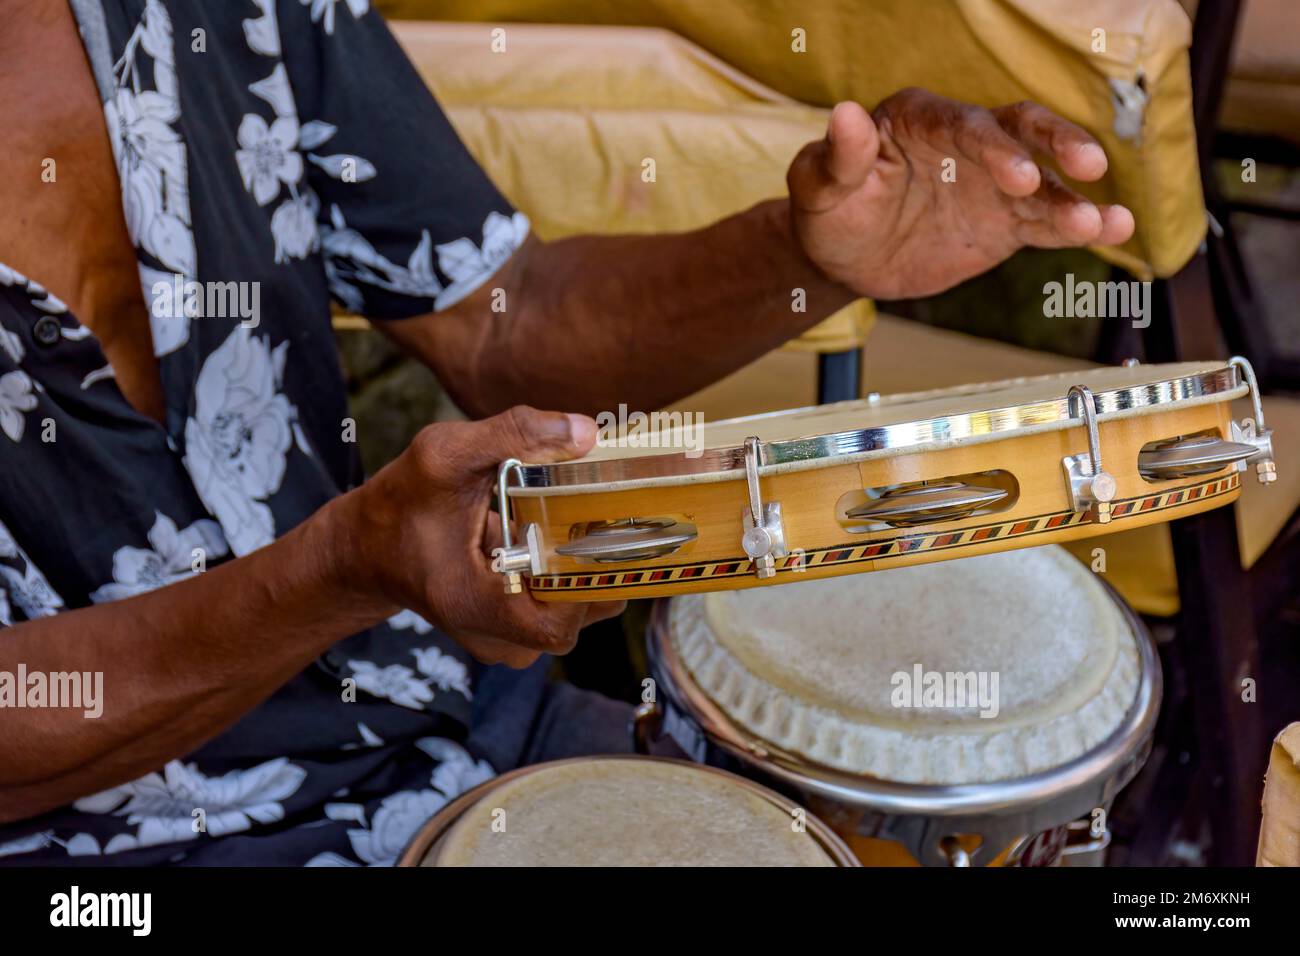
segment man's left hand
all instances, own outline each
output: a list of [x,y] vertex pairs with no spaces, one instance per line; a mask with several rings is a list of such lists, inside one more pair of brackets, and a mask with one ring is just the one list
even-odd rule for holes
[[805,145],[788,172],[793,229],[806,254],[826,276],[872,299],[898,299],[931,295],[996,266],[1024,246],[1053,247],[1120,244],[1133,234],[1132,212],[1120,205],[1096,205],[1069,188],[1053,170],[1037,165],[1035,154],[1050,157],[1072,180],[1096,181],[1106,173],[1107,159],[1100,145],[1086,131],[1030,101],[988,111],[913,88],[892,95],[870,115],[857,103],[842,102],[831,112],[826,139]]

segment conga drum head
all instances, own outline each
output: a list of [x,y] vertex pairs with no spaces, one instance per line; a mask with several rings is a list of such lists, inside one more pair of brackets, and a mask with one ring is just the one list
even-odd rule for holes
[[522,769],[490,782],[443,810],[424,828],[403,857],[403,864],[425,866],[814,866],[855,865],[853,855],[826,826],[784,798],[755,783],[724,772],[680,761],[640,757],[608,757],[565,760]]
[[[656,602],[648,631],[650,663],[660,701],[642,710],[637,739],[658,732],[670,736],[695,760],[737,767],[794,795],[859,849],[864,837],[894,841],[892,856],[939,866],[962,854],[979,862],[1060,859],[1067,832],[1081,820],[1098,821],[1147,757],[1162,689],[1158,659],[1141,623],[1095,575],[1061,548],[1050,546],[777,587],[680,596]],[[1071,849],[1097,845],[1106,828],[1096,833]]]
[[677,652],[697,684],[733,719],[778,747],[834,768],[904,783],[960,784],[1020,777],[1066,763],[1104,741],[1119,725],[1136,696],[1139,678],[1138,647],[1124,614],[1081,564],[1061,548],[1049,547],[984,555],[960,561],[764,589],[683,596],[672,603],[669,633]]

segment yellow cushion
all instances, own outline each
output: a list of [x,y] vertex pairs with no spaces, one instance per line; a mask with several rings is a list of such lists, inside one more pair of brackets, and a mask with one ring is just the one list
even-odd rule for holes
[[[579,233],[650,233],[693,229],[785,193],[785,170],[802,144],[824,135],[827,110],[802,105],[765,87],[678,36],[651,28],[511,26],[502,53],[491,52],[489,28],[481,24],[396,22],[393,30],[470,150],[510,200],[531,218],[535,231],[546,240]],[[833,316],[791,345],[809,351],[836,351],[862,343],[875,310],[863,299]]]
[[[1094,199],[1123,202],[1135,211],[1138,232],[1124,247],[1099,252],[1143,277],[1172,275],[1191,257],[1204,235],[1205,221],[1197,166],[1188,69],[1189,19],[1174,0],[954,0],[949,5],[887,0],[850,4],[810,4],[802,0],[767,0],[758,16],[749,0],[435,0],[379,0],[379,8],[392,17],[478,21],[481,55],[488,58],[489,23],[611,24],[666,27],[782,95],[823,108],[848,97],[872,105],[899,88],[916,84],[952,97],[990,106],[1032,97],[1097,134],[1111,157],[1111,172],[1102,183],[1084,188]],[[1137,136],[1117,130],[1114,82],[1130,88],[1145,87],[1146,104],[1137,111]],[[582,48],[580,54],[556,57],[571,64],[575,55],[592,62],[589,85],[602,86],[605,66],[621,53]],[[547,96],[555,91],[546,71],[559,68],[570,83],[569,65],[542,64],[519,73]],[[653,65],[638,59],[635,68],[651,90],[662,81]],[[1105,29],[1105,51],[1094,50],[1094,29]],[[805,52],[796,52],[795,30],[803,31]],[[665,60],[665,70],[681,68],[680,59]],[[519,26],[507,26],[508,50]],[[731,186],[711,178],[705,189]],[[499,59],[492,69],[505,73]]]
[[1277,735],[1272,746],[1262,804],[1262,817],[1257,856],[1257,866],[1300,867],[1300,723],[1292,723]]

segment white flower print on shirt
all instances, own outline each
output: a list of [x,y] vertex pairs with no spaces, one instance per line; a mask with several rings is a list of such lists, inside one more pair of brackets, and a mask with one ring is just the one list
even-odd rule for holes
[[255,823],[271,823],[283,819],[285,813],[282,801],[296,793],[305,779],[307,772],[282,757],[245,770],[235,770],[218,777],[207,777],[193,765],[171,760],[160,773],[151,773],[135,781],[75,801],[74,807],[81,812],[125,816],[129,824],[138,825],[137,834],[121,834],[111,839],[103,851],[108,854],[148,846],[196,839],[194,809],[203,809],[207,834],[216,837],[247,830]]
[[[271,106],[275,118],[269,123],[256,113],[245,114],[238,129],[236,159],[245,187],[262,207],[277,200],[287,187],[289,195],[272,213],[271,229],[275,244],[275,263],[281,264],[313,254],[320,249],[320,233],[317,217],[321,203],[311,188],[303,183],[304,167],[302,151],[317,149],[334,136],[338,127],[316,119],[300,125],[296,104],[285,66],[281,61],[266,78],[249,85],[248,89]],[[309,151],[306,158],[334,178],[349,183],[363,182],[376,176],[375,166],[363,157],[351,154],[320,155]],[[281,46],[273,3],[259,2],[263,17],[243,22],[249,48],[262,55],[279,57]],[[332,32],[332,8],[326,15]],[[369,6],[364,0],[359,15]]]
[[63,606],[63,601],[36,567],[28,561],[22,571],[5,565],[0,565],[0,576],[9,592],[11,603],[21,609],[29,620],[50,616],[58,612]]
[[[134,31],[121,60],[114,66],[119,89],[104,105],[111,144],[122,187],[124,210],[132,240],[166,267],[189,276],[196,271],[195,245],[191,229],[186,146],[172,126],[180,117],[180,101],[177,93],[171,26],[168,13],[158,0],[148,0],[142,20]],[[141,53],[151,56],[155,90],[142,89]]]
[[287,454],[293,439],[296,410],[281,392],[288,341],[271,350],[266,337],[256,337],[241,325],[206,359],[195,384],[195,414],[185,423],[185,466],[205,507],[218,520],[233,553],[240,557],[275,540],[274,516],[264,501],[279,490],[284,476]]
[[[365,811],[363,805],[338,803],[329,805],[325,812],[329,819],[360,822],[363,827],[346,831],[353,851],[364,864],[372,866],[392,866],[413,837],[418,828],[451,800],[495,775],[493,768],[485,760],[476,760],[459,744],[442,738],[421,738],[415,742],[418,748],[439,763],[432,772],[430,782],[432,789],[401,791],[383,798],[368,827],[365,823]],[[336,852],[325,852],[312,858],[306,866],[353,866],[357,865]]]
[[16,365],[23,360],[24,350],[21,340],[17,334],[0,327],[0,352],[8,356]]
[[408,609],[405,609],[388,618],[387,623],[392,629],[412,629],[418,634],[422,635],[433,631],[433,625],[415,612]]
[[[153,293],[159,282],[171,290],[175,282],[175,274],[163,272],[141,263],[139,267],[142,285],[146,293],[154,352],[156,357],[161,357],[177,350],[189,341],[191,317],[186,314],[183,299],[170,294],[157,296]],[[171,309],[165,308],[170,303]]]
[[43,831],[20,837],[14,840],[0,843],[0,858],[34,852],[52,844],[55,836],[54,831]]
[[351,829],[347,832],[353,851],[364,864],[372,866],[391,866],[420,826],[427,821],[448,802],[447,796],[432,790],[402,791],[386,796],[375,813],[370,827],[366,829]]
[[0,558],[18,562],[19,567],[14,567],[10,564],[0,562],[0,582],[11,596],[6,596],[5,590],[0,589],[0,625],[12,625],[12,605],[16,605],[31,620],[55,614],[64,606],[64,602],[18,544],[6,526],[0,521]]
[[[122,190],[122,202],[129,233],[135,245],[153,257],[166,269],[190,278],[197,272],[197,254],[191,219],[186,145],[173,126],[181,117],[170,17],[160,0],[147,0],[143,15],[127,43],[123,56],[114,66],[117,90],[104,104],[107,127]],[[161,323],[151,312],[155,356],[160,357],[176,350],[188,340],[189,320],[183,317]],[[149,267],[140,268],[146,302],[151,300],[151,289],[159,272]],[[145,90],[141,65],[149,57],[155,90]]]
[[319,232],[317,222],[319,201],[314,192],[307,190],[302,194],[288,199],[277,208],[272,217],[271,229],[275,244],[275,262],[279,264],[294,258],[303,258],[319,249]]
[[237,136],[240,147],[236,152],[236,159],[246,189],[251,192],[259,205],[266,206],[280,195],[282,184],[294,186],[301,180],[303,169],[302,157],[296,150],[299,127],[296,117],[278,116],[270,126],[258,114],[246,114],[241,122]]
[[33,391],[33,383],[29,376],[21,369],[0,375],[0,430],[13,442],[20,442],[25,432],[25,422],[24,413],[31,411],[37,406],[37,399]]
[[456,796],[492,778],[496,773],[486,760],[475,761],[463,747],[450,740],[430,737],[418,739],[415,746],[438,762],[431,776],[431,784],[449,797]]
[[347,665],[354,674],[357,687],[373,696],[391,701],[401,706],[421,711],[424,705],[434,699],[434,693],[428,686],[431,681],[419,679],[411,669],[403,665],[395,664],[381,667],[369,661],[348,660]]
[[275,117],[290,118],[297,122],[297,108],[285,66],[282,62],[277,64],[270,74],[263,79],[249,84],[248,89],[271,106]]
[[509,217],[493,210],[484,220],[482,245],[477,247],[471,239],[463,238],[437,246],[439,268],[453,282],[439,293],[435,301],[435,308],[441,310],[455,304],[477,288],[501,267],[526,238],[529,230],[529,219],[522,213],[517,212]]
[[151,549],[123,546],[116,551],[113,558],[114,581],[99,588],[89,596],[93,603],[115,601],[193,577],[196,552],[200,552],[205,567],[207,559],[225,556],[229,549],[218,524],[203,518],[180,531],[173,520],[156,511],[154,524],[147,536]]
[[[30,279],[16,270],[0,262],[0,284],[17,288],[26,295],[34,307],[51,314],[62,314],[67,312],[67,305],[50,293],[39,283]],[[21,361],[21,352],[14,360]]]
[[353,312],[363,312],[365,300],[359,286],[366,285],[418,298],[435,298],[443,289],[432,268],[432,244],[429,232],[424,231],[405,268],[397,265],[378,252],[359,232],[348,227],[341,211],[337,205],[331,205],[330,223],[321,225],[321,245],[324,255],[326,276],[331,293]]
[[[249,85],[249,90],[271,106],[275,118],[269,123],[255,112],[244,115],[237,134],[236,162],[245,186],[260,206],[267,206],[279,198],[287,186],[290,195],[272,213],[271,230],[275,243],[275,263],[281,264],[295,258],[302,259],[319,249],[319,235],[316,218],[320,202],[310,189],[302,185],[304,162],[299,150],[302,133],[285,65],[279,62],[268,77]],[[260,28],[257,43],[249,35],[250,47],[261,54],[272,46],[265,34],[277,29],[273,16],[269,24]],[[317,137],[320,131],[313,129],[312,136]],[[278,33],[273,46],[279,47]]]
[[254,51],[264,56],[277,57],[281,56],[281,46],[277,18],[275,0],[252,0],[262,13],[259,18],[249,18],[242,21],[248,46]]
[[[335,23],[335,7],[339,0],[301,0],[302,5],[311,7],[311,20],[320,24],[326,33],[332,35]],[[369,0],[345,0],[347,7],[355,18],[361,18],[369,9]]]
[[418,670],[432,681],[434,685],[445,691],[452,690],[460,692],[468,699],[473,699],[468,669],[462,661],[436,647],[412,650]]

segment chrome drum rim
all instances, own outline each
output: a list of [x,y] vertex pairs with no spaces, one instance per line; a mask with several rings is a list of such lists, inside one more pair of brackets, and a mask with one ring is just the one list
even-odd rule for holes
[[[790,440],[764,441],[762,475],[860,460],[862,456],[889,454],[960,440],[986,441],[1010,437],[1027,428],[1064,428],[1082,425],[1081,415],[1063,387],[1059,398],[1020,404],[977,409],[969,412]],[[674,479],[727,480],[745,477],[744,445],[706,449],[694,457],[683,452],[584,462],[576,461],[542,465],[522,465],[517,471],[518,485],[510,489],[512,494],[591,486],[615,486],[624,482],[670,482]],[[1190,401],[1227,401],[1247,389],[1237,368],[1227,365],[1205,372],[1157,382],[1095,391],[1094,398],[1099,419]],[[764,420],[814,410],[813,406],[731,420],[751,422],[760,438]],[[983,389],[1006,383],[986,383],[942,391],[955,395],[979,395]],[[881,398],[884,403],[903,402],[935,393],[902,393]],[[1040,377],[1068,382],[1077,377],[1066,373]]]

